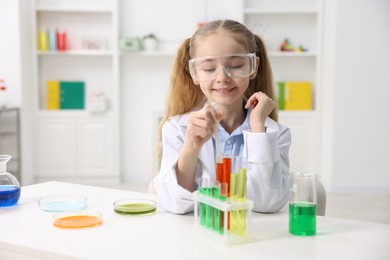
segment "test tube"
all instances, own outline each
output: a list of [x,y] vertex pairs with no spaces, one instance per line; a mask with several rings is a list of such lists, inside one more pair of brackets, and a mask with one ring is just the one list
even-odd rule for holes
[[[213,208],[213,228],[215,231],[219,231],[220,227],[220,210],[216,208]],[[212,187],[212,194],[213,198],[218,199],[220,198],[220,186],[218,185]]]
[[[242,165],[241,166],[238,170],[237,191],[237,197],[239,201],[246,201],[246,162],[242,161]],[[238,213],[237,230],[237,234],[241,236],[244,236],[246,231],[246,210],[239,210]]]
[[221,154],[217,154],[216,157],[216,179],[217,183],[222,183],[223,173],[223,161],[222,156]]
[[227,183],[228,191],[228,197],[230,197],[230,179],[232,164],[232,160],[231,156],[227,155],[224,155],[223,158],[223,170],[222,183]]
[[246,171],[247,165],[246,167],[247,162],[242,159],[241,159],[239,163],[238,170],[237,168],[238,173],[237,180],[237,199],[241,201],[245,201],[246,199]]
[[[227,196],[228,190],[227,183],[220,183],[220,198],[218,198],[222,201],[227,201]],[[219,225],[220,223],[219,233],[222,234],[224,233],[224,211],[220,211],[220,216]]]
[[[199,206],[199,210],[200,224],[204,226],[206,225],[206,205],[204,203],[200,203]],[[199,192],[202,194],[206,194],[206,187],[200,187]]]
[[[205,205],[205,209],[206,227],[211,228],[213,228],[213,207],[209,205]],[[212,197],[212,188],[213,187],[209,186],[205,188],[206,190],[206,195]]]
[[[211,206],[204,203],[200,203],[199,211],[200,220],[200,224],[209,228],[212,228],[213,222],[213,209]],[[199,192],[204,195],[212,197],[212,187],[209,179],[201,179],[200,181],[200,185]]]
[[[241,168],[241,160],[242,160],[240,156],[237,156],[232,158],[232,171],[230,177],[230,200],[235,201],[237,200],[237,190],[238,170],[240,166]],[[230,212],[230,232],[232,233],[236,233],[237,231],[237,226],[239,214],[238,215],[239,212],[235,210]]]
[[[230,197],[230,178],[232,166],[232,157],[228,155],[223,155],[223,170],[222,183],[226,183],[227,187],[227,197]],[[230,228],[230,213],[228,213],[227,220],[228,221],[227,226],[229,230]]]

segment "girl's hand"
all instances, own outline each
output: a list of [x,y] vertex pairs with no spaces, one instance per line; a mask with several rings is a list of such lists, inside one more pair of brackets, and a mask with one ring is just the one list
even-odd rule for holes
[[218,113],[214,107],[210,104],[206,104],[201,110],[190,113],[187,124],[186,140],[185,141],[184,146],[188,149],[199,151],[201,147],[205,142],[211,138],[215,130],[216,125],[218,124],[222,117],[222,113]]
[[273,110],[275,107],[275,102],[264,93],[262,92],[256,92],[249,98],[245,107],[247,109],[251,107],[252,105],[252,110],[250,116],[250,123],[252,132],[265,132],[265,121],[266,119]]

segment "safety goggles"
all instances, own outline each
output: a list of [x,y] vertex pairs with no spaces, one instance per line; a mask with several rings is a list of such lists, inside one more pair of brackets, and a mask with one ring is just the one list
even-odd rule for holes
[[193,79],[200,82],[209,81],[215,80],[219,71],[221,70],[228,76],[232,78],[244,78],[249,76],[256,71],[256,53],[249,53],[247,54],[233,54],[222,56],[213,56],[202,58],[192,59],[189,61],[189,65],[190,73]]

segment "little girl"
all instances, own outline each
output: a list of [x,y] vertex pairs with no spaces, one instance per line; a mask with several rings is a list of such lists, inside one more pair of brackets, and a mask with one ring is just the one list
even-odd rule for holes
[[289,159],[288,154],[291,141],[290,129],[277,123],[277,111],[275,105],[272,82],[272,74],[264,44],[261,39],[240,23],[232,20],[216,20],[208,23],[199,28],[190,39],[185,40],[180,47],[176,56],[171,77],[171,82],[166,104],[166,112],[161,124],[159,135],[161,154],[160,169],[154,183],[157,194],[159,206],[170,212],[181,214],[193,211],[192,192],[198,189],[201,181],[216,182],[216,142],[214,133],[218,130],[221,152],[233,156],[244,156],[247,160],[247,197],[254,201],[254,211],[263,212],[275,212],[281,209],[288,200],[289,192]]

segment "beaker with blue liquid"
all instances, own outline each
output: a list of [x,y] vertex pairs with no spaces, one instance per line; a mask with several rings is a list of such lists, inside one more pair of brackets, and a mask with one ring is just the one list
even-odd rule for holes
[[15,177],[15,176],[10,173],[6,171],[7,166],[7,162],[11,159],[11,155],[0,155],[0,207],[4,207],[16,205],[20,197],[21,189],[19,182]]

